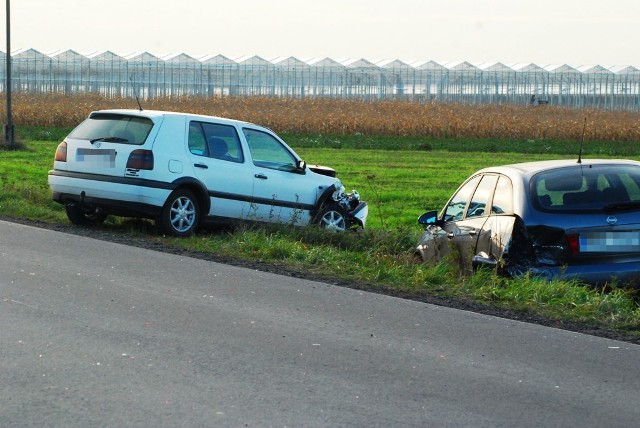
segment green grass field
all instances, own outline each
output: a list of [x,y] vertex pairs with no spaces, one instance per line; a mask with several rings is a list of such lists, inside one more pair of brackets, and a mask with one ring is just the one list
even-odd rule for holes
[[[537,159],[550,159],[558,155],[505,152],[488,152],[433,150],[411,150],[414,138],[398,136],[394,139],[365,145],[381,147],[374,149],[361,149],[352,143],[352,148],[330,148],[308,147],[299,143],[301,136],[285,136],[287,140],[308,163],[329,166],[335,169],[348,191],[356,189],[370,205],[369,228],[418,228],[416,220],[421,213],[429,209],[439,209],[462,181],[475,170],[498,163],[511,163]],[[52,166],[53,155],[59,142],[69,130],[63,129],[48,131],[42,128],[27,128],[21,132],[27,135],[27,139],[40,138],[29,142],[27,151],[5,151],[0,162],[0,177],[5,191],[10,190],[36,199],[37,204],[45,203],[48,196],[47,172]],[[55,204],[46,203],[47,208],[57,212],[63,211]],[[10,192],[0,198],[9,199]],[[5,215],[10,212],[3,208]],[[396,145],[397,149],[392,149],[392,144]]]
[[[356,189],[360,192],[362,198],[370,204],[370,217],[368,227],[379,228],[414,227],[418,216],[428,209],[440,209],[462,181],[478,169],[495,164],[497,156],[500,163],[520,162],[532,159],[531,155],[508,153],[501,154],[477,152],[422,151],[402,150],[393,151],[385,150],[378,150],[298,148],[298,152],[308,163],[327,165],[336,169],[347,190]],[[535,159],[546,159],[552,156],[536,155]]]
[[[637,292],[615,289],[604,292],[572,282],[549,282],[529,277],[507,280],[485,272],[467,278],[446,262],[436,266],[415,264],[411,254],[421,230],[416,218],[427,209],[440,209],[459,184],[473,171],[490,165],[573,156],[578,143],[558,143],[540,150],[527,149],[527,142],[505,142],[499,149],[467,150],[487,143],[470,140],[430,141],[413,137],[390,137],[285,135],[285,140],[310,164],[320,164],[334,167],[348,190],[357,189],[371,207],[367,230],[356,233],[334,234],[312,228],[241,228],[231,231],[202,231],[190,239],[177,239],[158,236],[148,222],[136,222],[111,217],[102,227],[114,233],[132,234],[161,245],[280,265],[294,271],[307,272],[361,282],[385,290],[452,297],[562,320],[571,320],[625,331],[640,336],[640,311]],[[51,223],[68,224],[63,207],[51,201],[46,177],[57,145],[69,129],[19,128],[19,134],[26,143],[23,150],[0,150],[0,216]],[[603,143],[599,145],[591,144],[586,153],[598,151],[598,156],[640,159],[640,146],[625,144]],[[333,141],[324,148],[318,141]]]

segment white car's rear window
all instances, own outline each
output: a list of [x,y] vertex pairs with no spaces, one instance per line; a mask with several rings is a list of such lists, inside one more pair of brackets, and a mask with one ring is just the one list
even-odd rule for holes
[[101,141],[127,144],[140,145],[144,143],[153,126],[152,119],[136,116],[107,113],[94,113],[79,125],[69,134],[69,138],[96,141]]

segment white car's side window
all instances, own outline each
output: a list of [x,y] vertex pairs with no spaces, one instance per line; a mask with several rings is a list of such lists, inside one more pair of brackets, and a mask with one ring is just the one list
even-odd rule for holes
[[189,137],[188,135],[189,150],[194,154],[232,162],[242,163],[244,158],[237,133],[235,127],[227,125],[212,123],[192,121],[189,126]]
[[296,158],[291,154],[289,150],[270,134],[257,130],[244,128],[243,132],[247,141],[254,165],[272,169],[295,171],[296,167]]

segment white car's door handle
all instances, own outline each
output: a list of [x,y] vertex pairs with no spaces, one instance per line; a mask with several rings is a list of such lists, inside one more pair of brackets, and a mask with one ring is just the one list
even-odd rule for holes
[[261,173],[257,174],[255,174],[254,177],[260,179],[267,179],[269,178],[265,175]]
[[198,168],[208,169],[208,166],[205,164],[199,163],[194,164],[194,166]]

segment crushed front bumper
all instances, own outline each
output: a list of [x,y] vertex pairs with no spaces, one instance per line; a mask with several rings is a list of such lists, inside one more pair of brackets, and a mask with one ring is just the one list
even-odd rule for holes
[[350,193],[345,193],[345,188],[342,186],[334,192],[333,197],[334,201],[335,201],[344,208],[348,215],[349,226],[358,225],[363,228],[365,228],[368,215],[368,204],[365,202],[360,200],[360,195],[355,189]]
[[368,215],[368,205],[366,202],[360,201],[357,206],[353,211],[349,212],[349,214],[352,218],[354,222],[356,222],[363,228],[365,228]]

